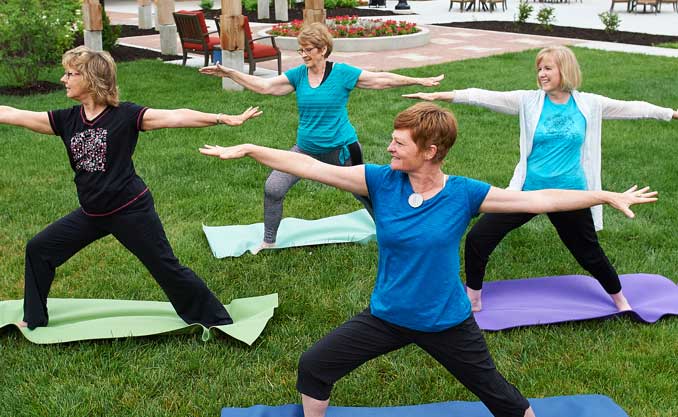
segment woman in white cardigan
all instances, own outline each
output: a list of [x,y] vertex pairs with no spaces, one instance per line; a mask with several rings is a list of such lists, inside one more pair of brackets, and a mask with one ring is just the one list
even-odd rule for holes
[[[668,121],[678,118],[678,111],[638,101],[621,101],[594,94],[577,91],[581,83],[581,72],[576,58],[570,49],[562,46],[543,48],[536,56],[537,83],[540,89],[499,92],[471,88],[447,92],[407,94],[403,97],[427,100],[441,100],[480,106],[502,113],[520,115],[520,158],[508,188],[525,191],[549,188],[566,189],[601,190],[601,128],[603,119],[637,119],[650,118]],[[548,214],[561,239],[582,267],[595,277],[611,297],[619,311],[632,309],[622,291],[618,275],[599,244],[596,231],[602,229],[602,206],[597,206],[590,209]],[[485,214],[468,233],[465,246],[465,269],[467,280],[467,293],[472,303],[473,311],[481,311],[481,292],[485,269],[491,253],[507,234],[532,219],[534,214],[523,213],[519,214]]]

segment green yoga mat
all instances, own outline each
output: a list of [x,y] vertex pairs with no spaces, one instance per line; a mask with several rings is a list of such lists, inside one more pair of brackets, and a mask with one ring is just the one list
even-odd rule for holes
[[[366,210],[362,209],[351,213],[314,220],[306,220],[294,218],[284,218],[279,227],[275,249],[313,245],[354,242],[361,243],[366,243],[376,238],[376,234],[374,222]],[[213,254],[216,258],[237,257],[248,251],[253,252],[260,247],[264,234],[264,227],[263,223],[247,225],[219,226],[202,226]]]
[[[232,325],[216,326],[208,329],[198,324],[189,325],[179,318],[169,302],[92,299],[70,299],[48,298],[48,305],[50,316],[49,326],[29,330],[25,328],[20,329],[22,333],[29,341],[39,344],[47,344],[69,342],[82,340],[105,339],[153,335],[174,332],[189,332],[202,329],[202,340],[207,341],[210,337],[210,330],[215,329],[250,345],[257,339],[278,306],[278,294],[272,294],[263,296],[237,299],[225,306],[234,321]],[[23,316],[23,300],[0,301],[0,328],[17,323]]]

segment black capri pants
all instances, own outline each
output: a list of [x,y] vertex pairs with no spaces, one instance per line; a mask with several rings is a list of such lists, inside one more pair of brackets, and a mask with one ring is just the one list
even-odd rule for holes
[[441,364],[467,388],[476,395],[496,417],[523,417],[529,403],[514,386],[507,382],[497,370],[488,350],[483,336],[473,316],[453,327],[440,332],[424,332],[413,330],[395,325],[373,316],[368,308],[328,334],[302,355],[299,362],[297,386],[298,391],[317,400],[323,401],[328,399],[334,383],[347,374],[369,360],[413,343],[422,348]]
[[29,241],[26,248],[25,268],[24,318],[30,329],[48,324],[47,298],[57,268],[90,243],[111,234],[141,261],[162,288],[179,316],[188,324],[199,323],[207,327],[232,323],[231,317],[217,298],[200,278],[190,269],[182,265],[174,255],[154,206],[153,199],[150,192],[146,192],[142,197],[124,209],[111,215],[99,217],[86,216],[79,208],[48,226]]
[[[548,217],[555,228],[561,240],[575,258],[581,267],[590,273],[602,286],[608,294],[615,294],[622,290],[618,274],[605,254],[598,240],[590,209],[579,210],[548,213]],[[465,269],[467,284],[470,289],[481,290],[490,255],[505,236],[510,232],[531,220],[537,214],[525,213],[516,213],[510,214],[490,213],[482,216],[469,232],[465,241]]]

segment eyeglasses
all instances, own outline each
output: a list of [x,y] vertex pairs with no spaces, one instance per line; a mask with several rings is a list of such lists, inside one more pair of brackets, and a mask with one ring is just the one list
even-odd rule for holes
[[63,74],[67,79],[67,80],[71,78],[72,77],[76,76],[80,76],[81,74],[77,72],[67,72]]
[[308,55],[317,47],[311,47],[307,48],[301,48],[297,49],[297,53],[301,55],[304,54]]

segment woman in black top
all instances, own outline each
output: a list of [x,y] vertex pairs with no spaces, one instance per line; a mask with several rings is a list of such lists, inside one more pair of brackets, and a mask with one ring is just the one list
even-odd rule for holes
[[24,317],[19,326],[31,329],[48,325],[47,298],[56,269],[76,253],[94,241],[111,234],[142,262],[161,286],[180,317],[189,324],[199,323],[207,327],[232,323],[230,316],[218,299],[194,272],[181,264],[174,255],[155,209],[151,192],[135,171],[132,158],[140,131],[174,127],[202,127],[218,124],[239,125],[261,113],[257,108],[250,108],[238,116],[204,113],[187,109],[171,110],[155,110],[129,103],[119,103],[115,63],[107,52],[96,52],[84,47],[78,47],[65,53],[61,61],[66,73],[61,79],[65,86],[67,96],[81,103],[69,109],[41,112],[26,111],[0,105],[0,123],[24,127],[39,133],[59,135],[67,150],[81,207],[50,225],[30,240],[26,246],[24,309]]

